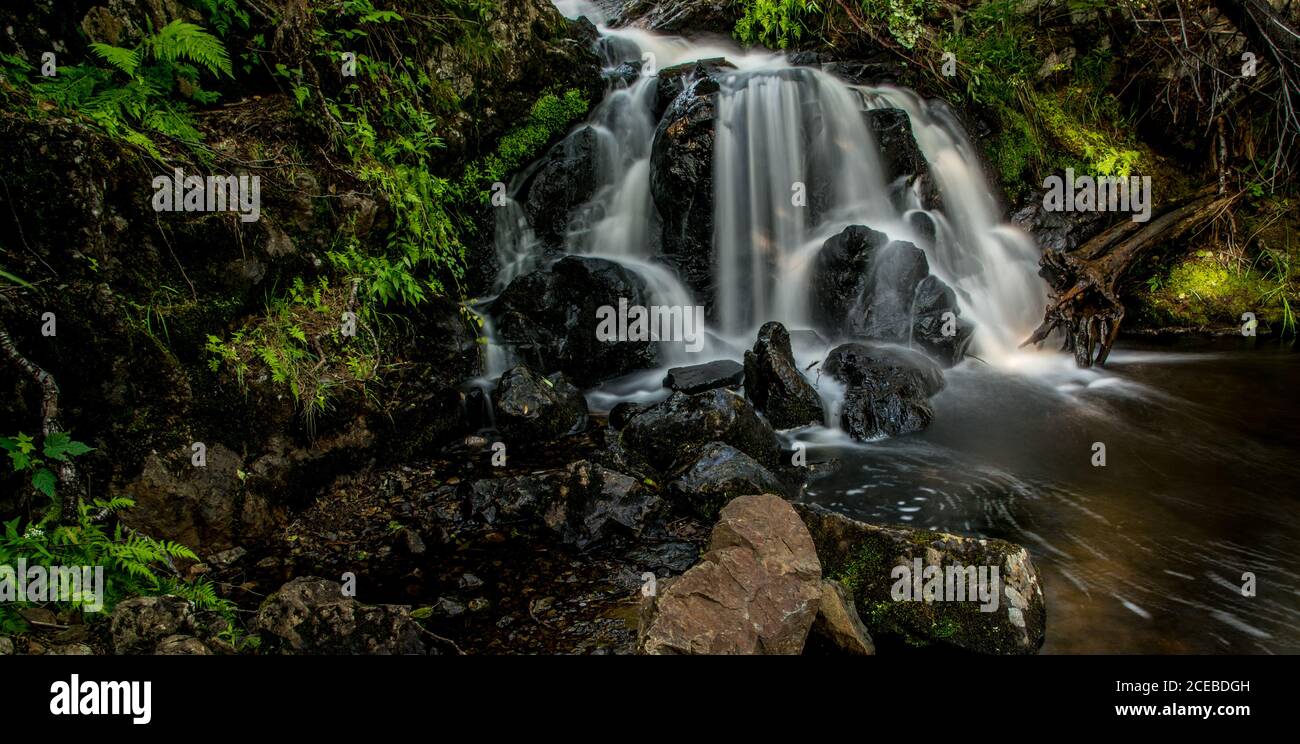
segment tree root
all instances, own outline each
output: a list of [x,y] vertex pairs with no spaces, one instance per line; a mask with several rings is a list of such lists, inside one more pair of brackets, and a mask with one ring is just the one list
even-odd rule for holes
[[1064,252],[1047,251],[1042,255],[1039,274],[1052,286],[1052,297],[1045,311],[1043,322],[1021,346],[1040,344],[1058,328],[1065,334],[1063,350],[1072,352],[1079,367],[1103,366],[1119,333],[1125,312],[1118,290],[1119,281],[1140,253],[1150,246],[1178,238],[1187,231],[1220,214],[1237,199],[1240,194],[1220,194],[1217,184],[1210,184],[1145,224],[1126,219],[1070,251]]

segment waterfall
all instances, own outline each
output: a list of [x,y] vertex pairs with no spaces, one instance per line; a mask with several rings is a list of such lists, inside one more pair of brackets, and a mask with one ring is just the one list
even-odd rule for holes
[[[701,44],[636,29],[607,29],[598,8],[583,0],[556,0],[567,16],[587,15],[600,30],[599,50],[608,72],[628,63],[646,62],[643,73],[628,84],[618,77],[584,124],[594,138],[596,185],[592,198],[569,213],[563,252],[613,260],[643,279],[650,302],[670,307],[713,302],[714,310],[703,354],[684,355],[672,344],[662,344],[667,363],[696,363],[737,354],[752,344],[757,327],[776,319],[792,330],[812,329],[812,268],[825,241],[851,225],[862,224],[896,241],[912,242],[925,253],[932,273],[955,290],[963,317],[975,323],[971,351],[993,364],[1010,363],[1019,342],[1033,329],[1047,294],[1036,274],[1037,249],[1027,235],[1000,220],[998,206],[969,139],[950,109],[902,88],[852,86],[816,68],[792,66],[782,55],[759,51],[743,52],[719,42]],[[660,254],[661,223],[651,194],[651,151],[658,122],[654,114],[659,70],[678,63],[723,57],[733,67],[717,72],[713,160],[713,269],[717,294],[711,298],[695,297]],[[942,208],[926,210],[920,195],[886,179],[881,150],[867,121],[867,111],[882,108],[903,109],[941,199]],[[517,275],[544,263],[521,206],[511,201],[497,215],[498,291]],[[826,350],[796,343],[796,354],[817,361]],[[920,232],[917,217],[923,213],[934,226],[933,234]],[[496,368],[505,358],[495,344],[488,344]],[[517,196],[529,172],[514,179],[510,195]]]
[[[889,192],[882,178],[877,146],[862,116],[862,101],[830,75],[812,69],[784,67],[778,66],[725,76],[718,105],[714,158],[716,265],[719,277],[719,324],[726,335],[747,335],[765,321],[775,319],[795,327],[809,327],[808,270],[824,240],[854,221],[874,226],[900,222],[888,209]],[[808,192],[820,183],[828,193],[825,219],[820,226],[809,223]]]
[[925,102],[913,91],[887,86],[866,89],[870,106],[900,108],[908,114],[914,135],[944,198],[944,214],[930,213],[944,224],[934,245],[925,248],[931,269],[967,299],[962,308],[976,323],[975,349],[992,362],[1006,361],[1039,322],[1046,299],[1046,286],[1036,274],[1039,250],[1030,238],[1017,227],[1000,222],[998,207],[972,145],[960,123],[944,102]]

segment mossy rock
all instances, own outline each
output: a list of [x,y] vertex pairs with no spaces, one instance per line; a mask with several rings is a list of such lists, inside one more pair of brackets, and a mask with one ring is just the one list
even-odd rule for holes
[[[852,594],[856,608],[874,640],[882,649],[911,647],[993,654],[1033,654],[1041,647],[1045,636],[1046,608],[1039,580],[1026,548],[1001,540],[966,537],[946,533],[866,524],[815,505],[794,504],[813,537],[825,576],[843,585]],[[926,567],[987,567],[988,576],[996,566],[998,580],[992,583],[997,603],[987,598],[988,611],[982,611],[979,598],[954,601],[895,600],[893,589],[900,580],[893,575],[896,566],[912,567],[916,558]]]

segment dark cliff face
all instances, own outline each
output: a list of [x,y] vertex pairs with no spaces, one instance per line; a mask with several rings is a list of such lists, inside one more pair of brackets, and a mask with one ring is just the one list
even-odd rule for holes
[[[384,182],[367,175],[348,108],[329,109],[330,101],[348,101],[350,80],[312,43],[321,31],[335,35],[351,21],[302,3],[268,3],[221,34],[234,74],[204,79],[220,98],[210,104],[186,95],[184,85],[170,101],[187,111],[203,142],[196,147],[143,128],[156,149],[152,154],[76,111],[55,110],[11,79],[0,80],[0,98],[11,113],[0,122],[0,268],[30,285],[0,282],[0,319],[19,351],[54,377],[60,388],[61,425],[97,449],[85,466],[96,491],[165,492],[198,488],[186,469],[194,442],[227,451],[240,481],[227,490],[230,499],[291,503],[343,469],[373,458],[408,456],[463,432],[461,382],[481,370],[473,318],[460,308],[456,277],[435,266],[428,268],[447,296],[426,291],[424,303],[366,302],[334,256],[347,249],[363,256],[391,252],[407,219]],[[590,23],[566,21],[546,0],[505,0],[478,24],[472,41],[453,34],[394,32],[391,46],[358,49],[405,66],[420,86],[455,104],[426,111],[430,136],[441,141],[417,158],[393,157],[390,165],[469,186],[443,206],[468,255],[491,252],[491,222],[465,170],[491,157],[546,96],[595,102],[603,90]],[[179,19],[212,29],[214,20],[171,0],[130,0],[110,3],[34,3],[0,33],[0,51],[39,69],[43,50],[53,50],[63,75],[97,59],[90,42],[132,48],[151,30]],[[154,179],[180,170],[186,176],[257,177],[261,191],[258,220],[245,222],[232,212],[156,212]],[[270,359],[221,364],[212,339],[228,345],[241,333],[268,339],[278,313],[320,364],[297,365],[288,377]],[[40,431],[40,391],[16,366],[0,365],[0,415],[7,433]],[[547,121],[548,129],[529,130],[525,145],[539,150],[567,127],[568,121]],[[355,339],[339,335],[340,315],[354,311],[363,316]],[[392,99],[373,126],[402,105],[402,90],[375,82]],[[410,2],[397,9],[415,16],[433,14],[434,2]],[[309,384],[329,395],[316,404],[300,395]],[[56,318],[56,335],[41,335],[46,312]],[[143,468],[153,475],[143,487],[137,481]]]

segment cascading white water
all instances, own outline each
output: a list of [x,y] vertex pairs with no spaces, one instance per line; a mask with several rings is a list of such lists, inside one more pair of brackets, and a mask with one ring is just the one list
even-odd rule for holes
[[1017,346],[1037,324],[1046,300],[1046,286],[1036,273],[1039,250],[1032,240],[1018,228],[1001,222],[997,204],[972,145],[961,125],[945,103],[923,101],[914,91],[887,86],[865,88],[871,108],[896,107],[908,113],[913,134],[938,183],[944,206],[944,214],[933,214],[944,226],[933,246],[925,246],[932,271],[955,288],[964,300],[963,311],[977,323],[975,346],[991,363],[1003,362],[1016,353]]
[[[637,29],[610,29],[600,25],[607,69],[642,59],[659,69],[694,60],[723,57],[736,68],[721,74],[714,130],[714,269],[718,287],[713,322],[703,353],[684,356],[678,343],[661,346],[668,363],[690,363],[730,356],[751,345],[758,325],[775,319],[794,329],[811,328],[811,272],[823,243],[849,225],[860,224],[922,248],[933,272],[956,291],[963,315],[976,324],[972,350],[993,365],[1013,357],[1017,343],[1031,331],[1045,301],[1045,288],[1035,274],[1037,250],[1026,235],[999,220],[998,208],[967,136],[946,106],[924,101],[911,91],[887,87],[853,87],[820,70],[790,65],[781,54],[742,51],[720,44],[698,44]],[[595,196],[570,214],[564,252],[614,260],[644,280],[651,303],[669,306],[703,304],[659,258],[659,224],[650,189],[650,154],[657,122],[653,113],[658,78],[646,73],[627,86],[617,82],[586,122],[597,140]],[[922,209],[920,197],[885,181],[881,153],[863,113],[872,108],[900,108],[908,114],[914,136],[940,192],[944,211],[927,212],[936,226],[934,239],[917,234],[911,213]],[[497,246],[503,265],[497,288],[538,263],[541,250],[514,202],[498,213]],[[562,0],[556,4],[569,17],[584,15],[601,24],[600,10],[582,0]],[[826,349],[804,349],[809,362]]]
[[[719,322],[723,333],[734,336],[747,335],[762,322],[775,319],[798,328],[809,326],[808,271],[824,240],[854,221],[874,226],[901,222],[889,209],[889,191],[882,178],[877,146],[863,119],[861,101],[845,86],[828,75],[812,69],[788,67],[777,61],[759,70],[725,75],[719,99],[714,156],[716,266],[719,276]],[[824,183],[827,191],[826,217],[818,226],[809,222],[809,192],[816,183]]]

